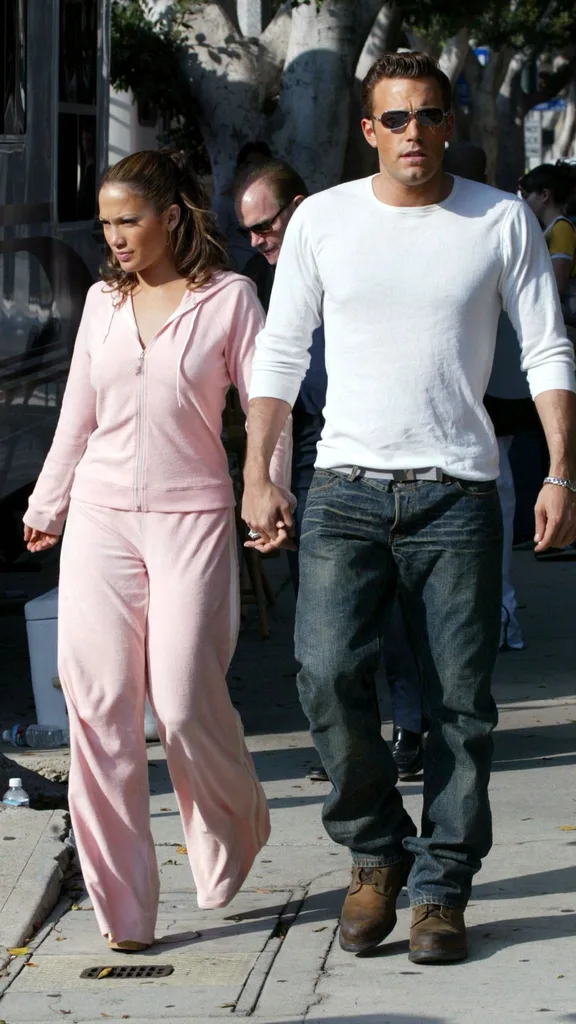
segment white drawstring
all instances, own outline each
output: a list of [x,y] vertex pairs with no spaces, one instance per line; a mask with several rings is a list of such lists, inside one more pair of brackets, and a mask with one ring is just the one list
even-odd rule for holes
[[116,306],[113,301],[112,308],[112,312],[110,317],[105,335],[102,344],[105,344],[110,332],[113,319],[116,312]]
[[179,357],[176,370],[176,390],[178,407],[181,409],[182,405],[180,387],[180,380],[182,369],[182,365],[187,346],[190,339],[197,314],[198,309],[198,305],[192,309],[192,320],[189,331],[186,334]]

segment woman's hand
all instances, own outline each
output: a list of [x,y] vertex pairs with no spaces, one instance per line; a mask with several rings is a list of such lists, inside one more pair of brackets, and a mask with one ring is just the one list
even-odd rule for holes
[[60,539],[58,535],[50,534],[28,526],[24,526],[24,541],[29,552],[36,553],[50,549],[57,544]]

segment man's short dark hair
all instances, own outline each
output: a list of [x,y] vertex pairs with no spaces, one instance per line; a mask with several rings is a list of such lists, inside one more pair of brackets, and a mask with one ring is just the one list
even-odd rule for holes
[[437,62],[426,53],[416,51],[403,53],[390,52],[386,53],[373,64],[362,83],[362,110],[364,118],[370,118],[373,114],[373,98],[374,88],[384,79],[394,79],[401,78],[414,79],[431,78],[437,81],[441,88],[443,109],[448,112],[452,103],[452,89],[449,79],[440,68]]
[[287,206],[297,195],[308,196],[307,186],[299,174],[287,162],[277,159],[271,159],[253,166],[244,166],[239,170],[233,185],[233,195],[235,200],[245,193],[249,187],[259,181],[264,181],[273,191],[279,206]]

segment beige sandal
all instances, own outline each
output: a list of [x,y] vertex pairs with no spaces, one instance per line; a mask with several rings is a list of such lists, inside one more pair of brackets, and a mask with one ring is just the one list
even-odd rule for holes
[[153,943],[144,943],[132,940],[126,940],[115,942],[108,939],[108,948],[113,951],[128,953],[135,952],[141,952],[148,949]]

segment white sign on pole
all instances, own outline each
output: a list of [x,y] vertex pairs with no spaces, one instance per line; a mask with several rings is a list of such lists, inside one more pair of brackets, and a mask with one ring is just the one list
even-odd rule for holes
[[542,163],[542,115],[540,111],[536,110],[531,110],[527,115],[524,122],[524,137],[526,164],[529,170]]

